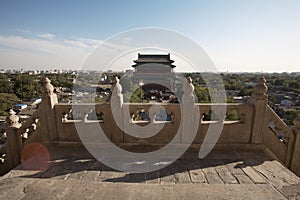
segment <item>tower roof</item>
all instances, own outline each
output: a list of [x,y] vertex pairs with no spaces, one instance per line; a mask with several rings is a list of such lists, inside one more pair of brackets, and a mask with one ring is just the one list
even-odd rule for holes
[[141,64],[151,63],[155,63],[168,65],[173,68],[177,66],[171,64],[175,61],[170,59],[170,54],[140,54],[139,52],[138,57],[138,59],[133,61],[136,63],[136,64],[131,67],[135,67]]

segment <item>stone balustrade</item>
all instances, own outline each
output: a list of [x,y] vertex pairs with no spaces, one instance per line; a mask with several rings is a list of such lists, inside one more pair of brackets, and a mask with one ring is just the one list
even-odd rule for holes
[[293,172],[299,176],[300,176],[300,113],[297,118],[294,121],[294,125],[293,130],[295,135],[295,139],[293,153],[292,155],[290,168]]
[[[66,104],[57,102],[57,97],[53,90],[50,80],[45,78],[44,92],[39,110],[28,120],[21,125],[18,121],[18,117],[11,112],[8,119],[10,125],[7,129],[8,141],[0,151],[7,154],[5,158],[11,169],[20,163],[20,154],[24,145],[24,136],[29,130],[37,133],[40,142],[64,145],[83,145],[77,131],[78,126],[87,131],[100,127],[108,139],[116,145],[129,150],[133,146],[142,146],[149,145],[158,148],[167,144],[173,139],[178,132],[179,136],[176,141],[178,145],[186,143],[192,125],[196,130],[196,134],[191,143],[191,148],[198,150],[205,141],[206,135],[209,128],[222,124],[222,130],[214,149],[230,150],[264,148],[276,158],[300,176],[300,116],[295,121],[295,127],[291,128],[286,125],[267,104],[267,88],[264,77],[259,79],[259,83],[255,87],[250,104],[199,104],[194,102],[192,79],[187,79],[183,96],[182,103],[178,104],[161,103],[157,104],[141,103],[123,103],[122,87],[116,78],[110,104]],[[160,128],[156,134],[150,137],[138,137],[127,133],[133,130],[140,130],[141,127],[148,127],[152,129]]]
[[288,166],[290,166],[290,164],[294,147],[295,138],[294,137],[294,133],[292,129],[286,125],[284,121],[268,106],[267,107],[264,122],[264,130],[262,131],[264,140],[263,140],[265,145],[276,155],[276,157]]

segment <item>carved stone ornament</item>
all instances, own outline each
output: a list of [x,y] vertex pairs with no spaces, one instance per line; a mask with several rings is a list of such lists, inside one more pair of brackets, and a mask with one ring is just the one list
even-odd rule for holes
[[115,84],[114,82],[113,95],[116,96],[122,96],[122,87],[120,83],[119,84],[119,80],[118,77],[115,77],[115,82],[114,80]]
[[266,91],[267,93],[268,88],[265,83],[266,83],[266,79],[263,77],[262,76],[259,80],[259,81],[254,88],[254,94],[258,96],[266,96]]
[[6,119],[6,120],[9,125],[9,127],[13,127],[20,128],[21,126],[21,124],[19,122],[19,118],[16,114],[16,112],[12,109],[10,109],[9,113],[8,111],[8,115]]
[[194,89],[194,84],[193,86],[191,77],[187,77],[186,83],[184,87],[184,99],[187,100],[194,100],[194,93],[193,95]]
[[44,85],[43,90],[44,90],[44,94],[49,96],[55,93],[53,93],[54,89],[53,84],[52,86],[51,81],[47,76],[44,81]]

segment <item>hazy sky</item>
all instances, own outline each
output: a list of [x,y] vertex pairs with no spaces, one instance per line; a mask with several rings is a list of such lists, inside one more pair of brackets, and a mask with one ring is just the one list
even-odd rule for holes
[[0,68],[8,69],[17,68],[32,69],[79,68],[83,61],[96,46],[104,40],[120,32],[132,29],[146,27],[160,27],[175,30],[196,41],[207,53],[211,58],[219,71],[232,71],[237,72],[244,71],[285,72],[300,71],[300,1],[282,0],[208,0],[204,1],[196,0],[183,1],[173,0],[166,0],[104,1],[50,0],[46,1],[20,0],[2,0],[0,4]]

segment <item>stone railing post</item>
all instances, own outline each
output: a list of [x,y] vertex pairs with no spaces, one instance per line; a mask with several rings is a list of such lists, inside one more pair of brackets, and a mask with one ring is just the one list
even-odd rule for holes
[[41,124],[40,128],[43,135],[43,141],[56,141],[57,139],[57,131],[54,107],[55,104],[58,103],[57,95],[53,92],[54,88],[49,78],[45,78],[44,84],[43,87],[43,93],[40,114],[40,118]]
[[259,81],[255,87],[254,88],[254,92],[252,95],[251,99],[251,103],[255,105],[253,122],[252,131],[251,143],[254,144],[258,144],[262,143],[262,138],[263,128],[265,121],[265,116],[268,100],[268,96],[266,93],[268,89],[266,85],[266,81],[264,77],[260,77]]
[[21,125],[19,122],[19,118],[13,110],[11,109],[9,112],[9,114],[6,119],[7,123],[8,123],[8,127],[6,128],[8,152],[7,153],[7,159],[10,170],[11,169],[19,165],[21,161],[22,145],[22,140],[21,135],[22,134],[18,133],[18,129],[22,126]]
[[296,175],[300,176],[300,113],[297,118],[294,121],[294,125],[293,130],[295,134],[295,139],[294,148],[291,160],[291,164],[290,168]]
[[113,107],[117,107],[117,108],[121,109],[123,104],[123,100],[122,87],[120,83],[119,84],[119,80],[118,77],[115,77],[115,81],[112,89],[111,102],[112,100]]
[[[123,130],[123,100],[122,87],[119,81],[118,77],[115,77],[114,86],[113,84],[112,90],[111,101],[112,119],[110,120],[114,120],[116,122],[116,126],[112,126],[113,132],[118,133],[120,129]],[[112,140],[118,144],[122,142],[122,136],[119,134],[112,134]]]
[[195,119],[193,119],[194,115],[193,116],[194,110],[195,98],[193,93],[194,91],[194,84],[193,86],[191,77],[187,77],[186,83],[184,87],[184,93],[182,97],[182,120],[181,118],[182,124],[182,143],[188,143],[190,140],[192,136],[194,124],[192,123],[195,123]]

